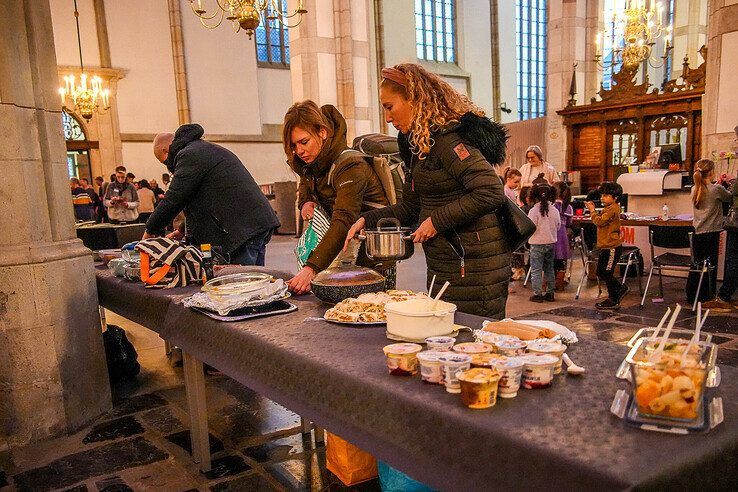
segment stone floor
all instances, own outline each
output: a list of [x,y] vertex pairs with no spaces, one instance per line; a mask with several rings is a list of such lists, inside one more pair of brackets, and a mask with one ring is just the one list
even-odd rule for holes
[[[277,490],[347,490],[325,467],[325,448],[299,433],[299,416],[224,376],[207,376],[207,391],[213,470],[202,475],[190,460],[188,422],[181,367],[170,367],[162,341],[153,332],[109,312],[106,322],[124,327],[138,352],[142,370],[137,380],[114,387],[115,408],[91,426],[72,435],[0,454],[0,490],[53,490],[121,492],[131,490],[206,491]],[[575,284],[559,295],[554,303],[536,304],[529,301],[530,289],[514,281],[508,305],[508,315],[520,319],[544,318],[559,322],[582,335],[624,344],[643,324],[654,324],[667,305],[648,301],[643,309],[638,307],[637,286],[634,278],[630,283],[633,292],[617,312],[599,312],[594,309],[597,293],[596,282],[587,282],[579,300],[574,299]],[[738,313],[710,316],[703,330],[718,334],[715,339],[720,345],[718,362],[738,367]],[[414,257],[399,266],[398,287],[424,290],[425,276],[424,262],[421,249]],[[292,271],[294,239],[279,235],[272,240],[267,255],[267,265]],[[665,303],[683,302],[683,280],[669,278],[665,283]],[[693,329],[695,318],[687,308],[680,317],[677,326]],[[356,486],[353,490],[379,490],[377,480]],[[581,274],[581,265],[575,265],[572,279],[576,284]]]

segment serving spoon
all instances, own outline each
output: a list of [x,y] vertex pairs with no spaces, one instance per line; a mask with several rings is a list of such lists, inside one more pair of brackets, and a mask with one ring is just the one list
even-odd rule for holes
[[574,363],[565,352],[563,355],[563,360],[567,366],[567,372],[572,375],[579,375],[583,374],[586,370],[585,368]]

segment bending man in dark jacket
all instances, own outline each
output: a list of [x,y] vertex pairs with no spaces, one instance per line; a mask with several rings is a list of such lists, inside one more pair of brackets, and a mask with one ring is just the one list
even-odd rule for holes
[[[188,124],[180,127],[175,134],[167,133],[158,134],[154,141],[154,155],[173,175],[168,191],[148,220],[144,238],[162,235],[167,224],[171,222],[180,211],[184,211],[186,219],[186,235],[189,242],[197,246],[206,243],[222,248],[223,253],[230,254],[230,263],[246,265],[264,265],[265,248],[274,230],[280,225],[275,213],[253,178],[236,155],[224,148],[201,139],[204,129],[198,124]],[[180,240],[184,235],[182,231],[176,231],[169,236]]]

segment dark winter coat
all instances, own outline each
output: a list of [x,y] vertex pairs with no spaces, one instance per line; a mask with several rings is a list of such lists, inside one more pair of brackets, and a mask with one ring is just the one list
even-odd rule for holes
[[[502,182],[482,153],[459,135],[460,125],[469,123],[469,118],[463,119],[462,123],[449,125],[433,135],[434,143],[428,156],[422,161],[410,153],[406,135],[400,134],[398,139],[403,157],[411,169],[403,191],[403,200],[401,204],[370,212],[364,215],[368,227],[373,227],[380,217],[394,216],[407,226],[420,223],[429,217],[439,234],[423,244],[428,270],[428,281],[436,274],[436,287],[447,281],[451,282],[442,299],[456,304],[460,311],[496,319],[504,318],[510,274],[510,251],[495,213],[505,199]],[[504,159],[505,136],[502,127],[494,126],[491,130],[502,133],[494,136],[500,149],[499,155]],[[477,124],[476,117],[472,115],[472,124]]]
[[[342,249],[349,229],[356,221],[362,212],[372,208],[368,203],[383,205],[389,205],[379,178],[367,161],[358,153],[341,154],[348,148],[346,135],[347,129],[345,119],[333,105],[323,105],[321,111],[330,128],[331,134],[324,143],[320,153],[313,163],[307,164],[295,157],[292,167],[300,177],[298,199],[300,210],[305,202],[313,201],[323,206],[330,217],[330,227],[321,241],[305,263],[318,273],[328,267]],[[360,264],[371,266],[363,259],[363,250],[360,254]],[[334,169],[329,183],[329,172],[335,163]]]
[[204,132],[199,124],[187,124],[179,128],[170,147],[166,165],[173,177],[169,189],[148,220],[146,228],[147,232],[160,235],[180,211],[184,211],[188,238],[191,243],[197,245],[205,243],[222,247],[223,253],[230,253],[247,241],[274,229],[280,225],[275,212],[253,178],[235,154],[224,148],[201,139]]

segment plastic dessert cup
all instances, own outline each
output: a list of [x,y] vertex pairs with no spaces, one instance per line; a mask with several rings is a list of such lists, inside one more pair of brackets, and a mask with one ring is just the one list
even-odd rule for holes
[[471,367],[477,367],[484,368],[493,369],[496,362],[500,361],[507,360],[507,357],[503,355],[494,353],[484,353],[482,354],[476,354],[472,355]]
[[436,336],[432,337],[429,337],[425,339],[426,344],[429,351],[439,351],[441,352],[450,351],[453,346],[455,342],[455,338],[448,336]]
[[421,378],[423,382],[434,384],[442,384],[443,379],[441,362],[439,359],[445,352],[434,350],[417,353],[417,357],[419,362]]
[[527,389],[539,389],[551,386],[553,379],[555,367],[558,360],[555,356],[546,354],[544,355],[538,355],[530,354],[524,358],[524,365],[522,379],[522,386]]
[[387,366],[390,374],[396,376],[411,376],[417,374],[418,370],[418,361],[417,354],[422,350],[422,346],[414,343],[398,343],[385,346],[383,350],[387,358]]
[[459,372],[464,371],[470,368],[471,360],[471,355],[449,352],[439,357],[439,359],[442,365],[443,383],[445,383],[446,391],[450,393],[461,393],[460,384],[456,374]]
[[457,344],[453,347],[453,351],[460,353],[465,353],[471,355],[479,354],[490,353],[494,350],[494,346],[490,344],[479,342],[466,342],[464,343]]
[[499,373],[495,370],[482,368],[475,368],[460,372],[457,375],[460,383],[461,399],[464,404],[473,409],[482,409],[491,407],[495,405],[500,377]]
[[512,357],[522,355],[525,353],[526,343],[520,340],[503,340],[494,344],[497,348],[498,352],[509,357]]
[[500,375],[500,379],[498,389],[498,395],[502,398],[514,398],[517,394],[520,387],[524,364],[523,358],[506,358],[497,360],[492,367],[497,370]]
[[634,396],[639,415],[649,418],[655,418],[683,422],[692,422],[698,419],[702,411],[704,389],[708,373],[715,364],[716,358],[716,347],[714,343],[700,342],[691,345],[689,352],[685,353],[689,341],[681,339],[668,339],[662,352],[654,356],[658,343],[642,337],[634,347],[626,359],[630,363]]
[[563,343],[546,341],[535,341],[529,343],[527,348],[529,353],[536,354],[547,354],[556,356],[558,360],[554,373],[558,374],[562,372],[562,357],[567,347]]

